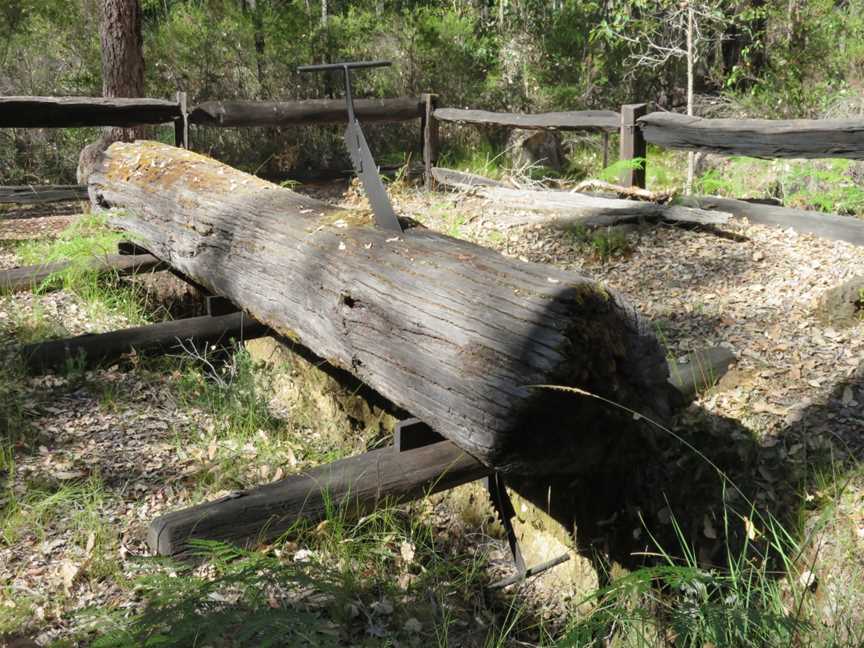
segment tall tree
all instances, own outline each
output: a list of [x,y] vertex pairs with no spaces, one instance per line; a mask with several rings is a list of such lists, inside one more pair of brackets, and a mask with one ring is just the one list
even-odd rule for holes
[[[144,69],[142,23],[141,9],[138,0],[104,0],[100,29],[103,93],[104,97],[141,97],[144,93]],[[117,139],[130,140],[141,134],[143,129],[129,129],[120,128],[112,130]]]
[[[141,8],[138,0],[103,0],[100,24],[101,58],[104,97],[142,97],[144,92],[144,64]],[[98,140],[84,147],[80,154],[76,176],[79,183],[86,184],[89,175],[104,150],[114,141],[132,141],[146,136],[146,129],[142,127],[125,128],[121,127],[106,128]]]
[[258,86],[258,92],[256,93],[258,97],[265,97],[269,96],[269,91],[267,79],[264,24],[262,14],[262,9],[259,5],[257,0],[242,0],[242,6],[244,10],[251,18],[254,31],[254,40],[256,55],[256,62]]

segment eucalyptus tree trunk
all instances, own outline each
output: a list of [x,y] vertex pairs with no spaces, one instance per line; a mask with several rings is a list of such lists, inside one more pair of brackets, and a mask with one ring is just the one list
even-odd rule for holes
[[[100,24],[101,63],[104,97],[142,97],[144,93],[144,65],[141,9],[138,0],[103,0]],[[132,141],[148,136],[146,127],[107,127],[97,140],[85,146],[80,153],[76,175],[79,184],[86,184],[90,172],[105,149],[112,143],[118,141]]]
[[256,66],[258,86],[257,97],[267,97],[270,95],[266,76],[267,70],[265,55],[266,44],[264,32],[263,19],[260,6],[256,0],[243,0],[243,9],[251,16],[254,32],[254,42],[256,57]]
[[[144,67],[141,10],[138,0],[104,0],[100,28],[103,92],[103,97],[141,97],[144,93]],[[119,140],[130,141],[145,134],[143,128],[113,128],[109,133],[109,137],[115,141]]]
[[[694,30],[695,26],[694,21],[694,9],[693,9],[692,1],[688,3],[687,46],[686,58],[687,60],[687,112],[688,116],[693,116],[694,106],[694,81],[695,49]],[[685,194],[692,195],[695,171],[695,152],[688,152],[688,161],[687,176],[685,188]]]

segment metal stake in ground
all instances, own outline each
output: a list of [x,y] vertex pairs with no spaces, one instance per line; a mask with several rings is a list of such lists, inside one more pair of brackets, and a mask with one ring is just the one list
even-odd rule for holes
[[298,72],[317,72],[333,70],[342,70],[344,74],[348,126],[345,132],[344,139],[355,171],[360,178],[373,211],[376,223],[380,228],[399,232],[403,231],[378,173],[378,169],[355,114],[350,79],[350,69],[380,67],[392,65],[390,61],[364,61],[362,62],[344,62],[332,64],[307,65],[298,67]]

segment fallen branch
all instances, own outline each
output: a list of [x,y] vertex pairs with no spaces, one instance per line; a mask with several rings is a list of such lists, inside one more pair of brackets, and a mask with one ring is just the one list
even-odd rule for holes
[[493,206],[514,210],[507,215],[496,215],[495,224],[511,227],[533,224],[552,224],[562,226],[578,225],[586,227],[603,227],[634,222],[662,221],[683,224],[708,225],[724,224],[732,217],[728,213],[682,206],[602,197],[557,190],[530,190],[509,188],[502,183],[471,174],[436,168],[432,173],[440,184],[461,190],[469,189],[476,195],[487,199]]

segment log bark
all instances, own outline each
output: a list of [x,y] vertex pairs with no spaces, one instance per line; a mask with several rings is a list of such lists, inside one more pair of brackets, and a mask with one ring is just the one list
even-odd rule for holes
[[[232,127],[287,126],[309,124],[336,123],[347,124],[347,114],[345,100],[322,99],[314,100],[283,102],[219,101],[205,102],[194,107],[189,115],[189,122],[201,126]],[[395,122],[420,118],[425,110],[419,97],[403,97],[388,99],[355,99],[355,113],[360,122]]]
[[243,340],[266,336],[270,330],[241,312],[217,316],[203,316],[159,323],[100,334],[87,334],[70,338],[30,344],[22,347],[21,354],[29,368],[38,372],[64,366],[68,360],[82,362],[86,366],[94,366],[107,361],[111,361],[131,352],[153,352],[158,351],[202,349],[201,345],[227,343],[230,339]]
[[[10,270],[0,271],[0,293],[27,291],[40,287],[71,266],[71,262],[59,262],[55,263],[15,268]],[[94,258],[88,266],[93,270],[99,272],[116,272],[121,275],[131,274],[164,269],[168,265],[149,254],[139,255],[109,255]]]
[[740,155],[764,158],[831,158],[864,159],[864,120],[775,120],[753,119],[707,119],[679,114],[655,112],[640,118],[638,123],[647,142],[668,148],[692,151],[705,151],[728,155]]
[[237,491],[219,500],[165,514],[153,520],[148,528],[148,544],[157,555],[182,557],[187,553],[189,539],[219,540],[248,545],[271,540],[296,527],[297,522],[315,523],[336,512],[350,518],[369,512],[380,504],[405,502],[482,478],[489,473],[489,469],[450,442],[444,441],[399,453],[391,446],[317,467],[307,472],[249,490]]
[[510,127],[531,130],[599,130],[614,131],[619,129],[620,116],[617,112],[601,110],[557,112],[530,114],[505,113],[477,110],[469,110],[449,108],[435,109],[433,114],[436,119],[441,121]]
[[662,349],[647,324],[622,297],[583,276],[551,267],[508,259],[491,250],[418,227],[398,235],[375,228],[369,214],[335,209],[197,154],[154,142],[113,143],[90,178],[91,199],[99,207],[119,207],[109,218],[158,257],[215,294],[227,297],[261,322],[304,345],[337,367],[343,368],[489,466],[520,473],[569,473],[604,462],[620,443],[634,440],[644,424],[595,399],[531,387],[540,383],[575,386],[662,418],[670,409],[668,370]]

